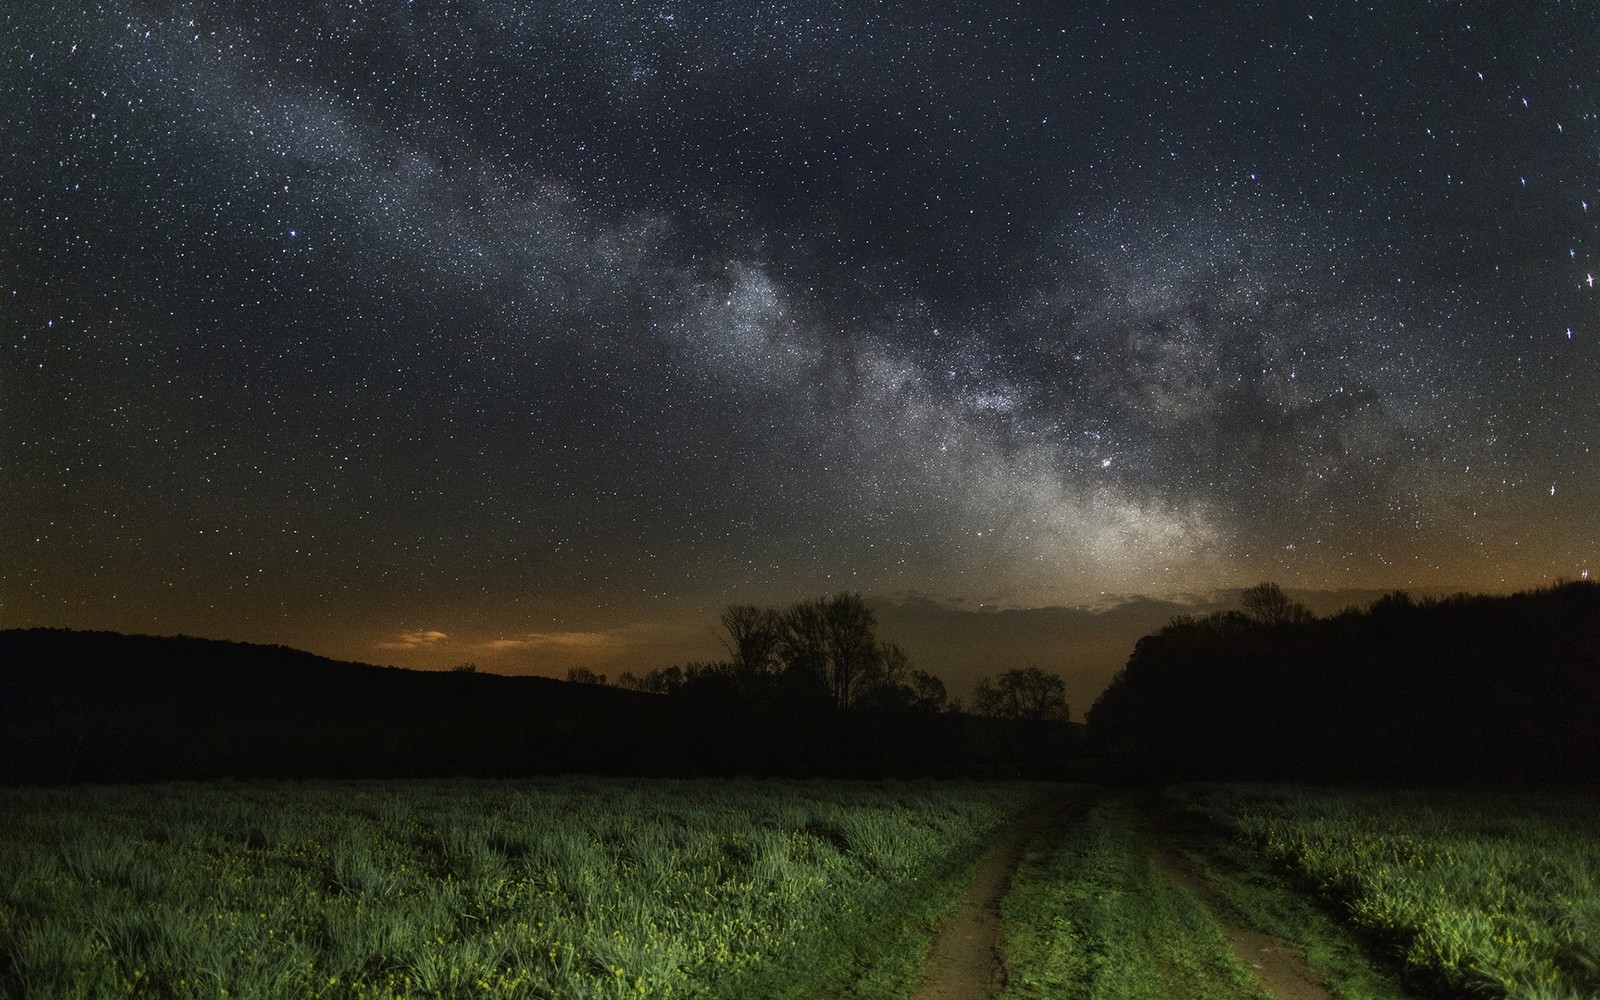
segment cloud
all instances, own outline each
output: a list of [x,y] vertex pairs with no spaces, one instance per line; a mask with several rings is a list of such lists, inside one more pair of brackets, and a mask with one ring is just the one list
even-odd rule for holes
[[515,637],[490,640],[481,645],[490,652],[500,652],[520,650],[569,654],[602,654],[628,644],[632,641],[626,634],[626,629],[599,631],[557,631],[537,633],[528,633]]
[[400,634],[396,639],[377,643],[375,648],[391,650],[414,650],[431,648],[449,637],[446,633],[436,630],[427,630]]

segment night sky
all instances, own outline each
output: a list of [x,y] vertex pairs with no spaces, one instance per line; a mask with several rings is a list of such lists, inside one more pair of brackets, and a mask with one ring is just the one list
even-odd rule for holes
[[254,639],[380,662],[562,673],[571,664],[634,670],[720,654],[710,632],[720,606],[860,590],[920,666],[984,673],[1059,654],[1080,711],[1138,634],[1182,606],[1226,606],[1228,590],[1270,578],[1330,610],[1337,596],[1391,590],[1509,590],[1584,575],[1600,556],[1600,228],[1600,8],[1591,2],[1359,4],[647,3],[106,3],[91,10],[13,2],[0,11],[0,497],[0,614],[6,623]]

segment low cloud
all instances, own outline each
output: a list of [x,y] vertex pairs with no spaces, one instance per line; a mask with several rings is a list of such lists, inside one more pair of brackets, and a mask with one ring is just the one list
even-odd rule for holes
[[489,673],[532,674],[561,677],[574,666],[612,673],[628,670],[643,670],[708,657],[706,628],[698,623],[692,628],[677,627],[676,623],[636,622],[609,628],[504,632],[421,630],[396,635],[373,643],[370,648],[386,651],[398,664],[417,669],[439,669],[468,662]]
[[376,643],[376,648],[388,650],[415,650],[431,648],[449,637],[446,633],[436,630],[427,630],[404,633],[392,640]]
[[557,631],[537,633],[527,633],[516,637],[491,640],[482,644],[483,648],[490,652],[522,651],[570,654],[601,654],[627,646],[633,641],[625,630],[607,630],[603,631]]

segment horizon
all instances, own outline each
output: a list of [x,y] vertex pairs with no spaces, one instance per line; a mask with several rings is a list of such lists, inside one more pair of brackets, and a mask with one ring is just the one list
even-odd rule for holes
[[1600,311],[1599,86],[1600,12],[1585,9],[1236,11],[1012,10],[963,3],[931,13],[738,5],[354,10],[327,4],[292,20],[249,5],[113,3],[88,11],[24,7],[0,14],[8,160],[0,249],[1,624],[208,635],[430,667],[533,661],[614,673],[718,656],[712,633],[721,607],[858,591],[880,608],[880,631],[961,692],[978,676],[1032,662],[1064,674],[1077,718],[1160,607],[1203,606],[1265,579],[1296,595],[1505,592],[1588,575],[1600,555]]
[[[1036,665],[1063,678],[1072,719],[1080,722],[1115,674],[1123,668],[1138,639],[1159,631],[1178,615],[1202,615],[1240,610],[1240,588],[1203,595],[1181,595],[1169,600],[1122,594],[1099,607],[963,607],[964,602],[939,602],[922,595],[899,595],[886,599],[865,598],[877,616],[879,636],[906,649],[913,667],[928,671],[946,683],[952,700],[966,702],[978,681],[1012,668]],[[300,640],[258,635],[234,636],[181,630],[161,632],[132,628],[101,628],[45,623],[6,627],[79,629],[284,646],[339,661],[440,673],[469,663],[480,673],[564,680],[573,668],[594,671],[615,687],[624,671],[639,675],[656,668],[725,661],[727,652],[719,637],[714,607],[701,623],[684,623],[678,628],[637,623],[606,631],[537,633],[489,638],[432,629],[365,644],[342,645],[310,637]],[[1286,590],[1286,594],[1322,619],[1352,608],[1363,610],[1380,597],[1402,591],[1423,600],[1471,594],[1502,595],[1534,591],[1572,581],[1560,578],[1492,591],[1461,588],[1399,588],[1330,591]]]

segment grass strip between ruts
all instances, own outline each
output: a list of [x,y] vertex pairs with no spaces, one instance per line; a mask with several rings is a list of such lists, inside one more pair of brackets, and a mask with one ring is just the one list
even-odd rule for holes
[[1087,791],[1074,810],[1066,814],[1055,838],[1043,838],[1029,849],[1002,904],[1009,980],[1002,1000],[1161,1000],[1178,995],[1193,1000],[1263,1000],[1251,972],[1234,957],[1223,931],[1198,899],[1169,881],[1144,850],[1124,813],[1105,795]]

